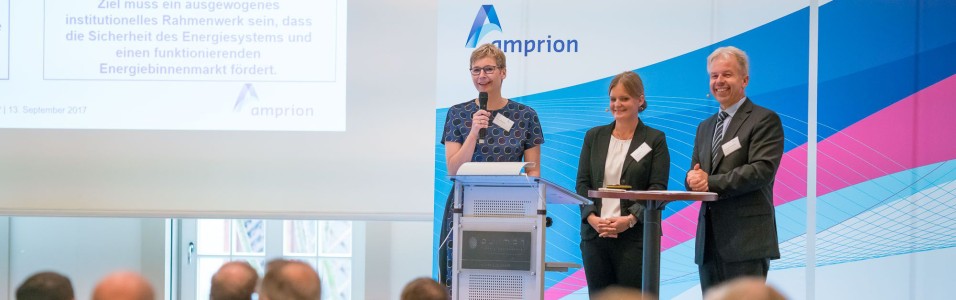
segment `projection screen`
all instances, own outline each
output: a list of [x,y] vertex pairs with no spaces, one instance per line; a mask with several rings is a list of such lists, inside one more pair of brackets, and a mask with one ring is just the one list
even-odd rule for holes
[[[435,4],[399,5],[380,0],[142,1],[123,0],[0,1],[0,205],[0,214],[195,217],[310,217],[364,219],[431,219],[434,159],[434,87],[435,19],[409,17],[410,13]],[[396,32],[413,27],[428,34],[402,37]],[[409,42],[421,47],[391,47]],[[402,26],[380,26],[386,21]]]

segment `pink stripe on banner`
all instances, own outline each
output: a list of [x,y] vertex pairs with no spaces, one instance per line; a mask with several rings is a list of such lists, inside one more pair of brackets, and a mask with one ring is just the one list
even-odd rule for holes
[[694,238],[696,234],[697,221],[700,207],[700,203],[694,203],[689,206],[677,212],[664,220],[662,224],[662,232],[663,236],[661,242],[661,251],[671,248],[690,239]]
[[560,299],[576,291],[586,287],[586,279],[584,270],[582,268],[567,277],[560,282],[547,289],[544,295],[544,299],[549,300]]
[[922,166],[956,158],[956,140],[953,136],[952,128],[956,127],[956,106],[951,103],[956,92],[956,76],[951,76],[872,115],[832,136],[819,144],[818,160],[819,164],[818,183],[819,195],[824,195],[840,189],[879,177]]
[[[902,171],[948,160],[956,159],[956,140],[951,129],[956,127],[956,105],[950,103],[956,93],[956,76],[952,76],[901,100],[848,127],[818,144],[818,194],[823,195],[859,183]],[[776,178],[774,189],[774,205],[780,205],[806,197],[806,171],[807,145],[805,144],[784,153]],[[662,225],[663,234],[662,251],[669,249],[695,237],[700,203],[695,203],[667,218]],[[546,291],[544,299],[559,299],[587,286],[584,271],[580,269]]]
[[775,177],[774,190],[774,205],[776,206],[806,197],[807,162],[807,156],[808,146],[805,144],[791,150],[783,155],[781,162]]

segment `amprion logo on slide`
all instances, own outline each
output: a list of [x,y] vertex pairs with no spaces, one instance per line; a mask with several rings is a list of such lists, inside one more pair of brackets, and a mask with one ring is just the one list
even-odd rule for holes
[[241,112],[244,104],[247,102],[247,98],[248,96],[251,100],[258,101],[259,99],[251,83],[246,83],[243,87],[238,96],[233,108],[234,112]]
[[501,25],[493,5],[482,5],[477,14],[474,21],[466,43],[466,48],[476,48],[479,40],[488,33],[493,30],[502,31]]
[[248,115],[256,117],[282,118],[293,117],[315,117],[315,112],[313,107],[298,107],[294,105],[280,107],[272,106],[262,106],[260,99],[251,83],[246,83],[241,90],[233,107],[234,113],[244,113],[244,107],[249,101],[252,108],[248,109]]
[[[552,39],[552,35],[548,34],[546,38],[542,39],[513,39],[495,40],[491,42],[504,52],[513,52],[522,53],[527,56],[531,53],[578,53],[579,43],[577,39]],[[480,40],[491,31],[498,31],[504,33],[497,13],[493,5],[482,5],[477,13],[465,44],[466,48],[475,48]]]

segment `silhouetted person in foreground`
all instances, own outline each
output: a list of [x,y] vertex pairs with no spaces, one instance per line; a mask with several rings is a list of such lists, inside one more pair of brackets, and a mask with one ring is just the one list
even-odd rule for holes
[[150,283],[144,277],[134,272],[122,271],[109,274],[100,281],[95,287],[92,298],[94,300],[154,300],[154,291]]
[[401,293],[400,300],[445,300],[449,299],[448,291],[436,281],[428,277],[421,277],[413,280],[406,285]]
[[655,296],[649,294],[643,293],[638,289],[630,287],[618,286],[611,286],[604,289],[595,295],[593,299],[596,300],[658,300]]
[[75,299],[73,287],[71,281],[65,276],[55,272],[46,271],[34,274],[27,278],[18,288],[16,292],[16,300],[71,300]]
[[765,284],[765,279],[760,277],[742,277],[718,286],[708,291],[705,295],[704,300],[735,300],[739,299],[756,300],[786,300],[784,296],[773,288]]
[[320,299],[321,293],[321,282],[319,277],[315,270],[309,265],[300,261],[284,260],[273,260],[268,263],[267,268],[267,272],[262,281],[260,292],[260,300],[315,300]]
[[248,263],[244,261],[234,261],[223,264],[217,272],[212,276],[211,285],[209,300],[251,300],[259,278],[257,271]]

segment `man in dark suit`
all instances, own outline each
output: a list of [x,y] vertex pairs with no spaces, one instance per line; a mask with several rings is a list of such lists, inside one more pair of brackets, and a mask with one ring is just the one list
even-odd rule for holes
[[766,279],[770,259],[780,258],[773,202],[773,182],[783,153],[784,139],[781,120],[775,112],[755,104],[746,97],[745,90],[749,80],[748,60],[745,52],[733,47],[723,47],[715,50],[708,58],[707,70],[710,76],[710,90],[722,108],[719,113],[706,119],[698,125],[692,159],[692,168],[686,176],[687,190],[718,193],[718,201],[704,202],[701,206],[698,222],[695,257],[699,269],[702,291],[706,292],[709,288],[738,277],[755,276]]

